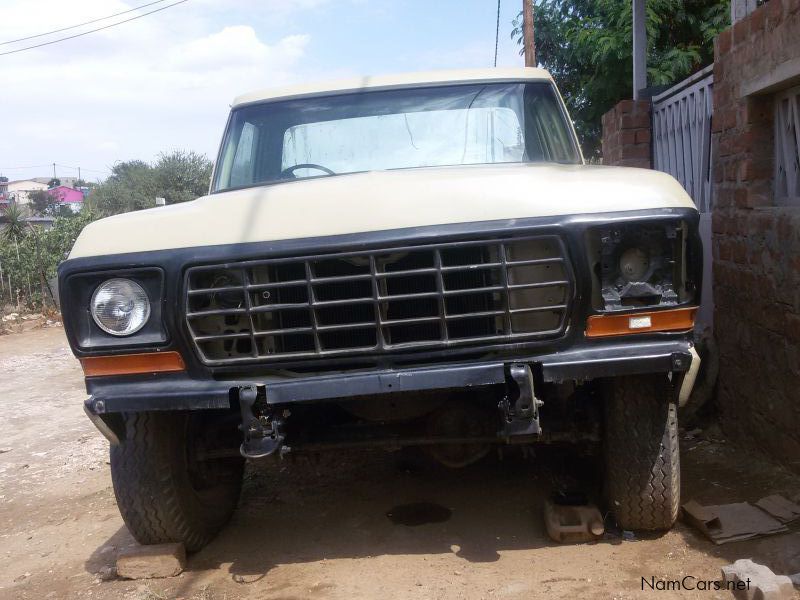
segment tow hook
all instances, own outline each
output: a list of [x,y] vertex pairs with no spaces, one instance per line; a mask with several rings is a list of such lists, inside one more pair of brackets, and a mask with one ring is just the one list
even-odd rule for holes
[[283,419],[277,416],[268,416],[264,414],[259,414],[256,405],[259,399],[259,391],[257,385],[243,387],[239,389],[239,397],[242,421],[241,428],[244,438],[240,448],[241,455],[246,458],[261,458],[271,455],[282,448],[285,437],[283,430]]
[[536,397],[532,373],[529,364],[510,364],[508,368],[508,386],[509,392],[498,405],[502,415],[503,426],[499,436],[507,439],[512,436],[531,435],[541,435],[538,408],[543,405],[543,401]]

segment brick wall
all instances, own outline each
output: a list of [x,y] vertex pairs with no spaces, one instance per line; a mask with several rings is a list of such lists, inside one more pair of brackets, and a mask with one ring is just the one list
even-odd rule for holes
[[730,437],[765,450],[800,470],[800,209],[775,206],[773,190],[774,153],[773,88],[759,89],[758,82],[769,80],[769,75],[784,72],[787,61],[800,59],[800,0],[771,0],[718,36],[715,45],[713,141],[714,212],[713,217],[715,328],[720,350],[718,403],[724,428]]
[[602,116],[602,148],[603,164],[610,165],[625,166],[647,168],[651,168],[651,152],[650,148],[651,134],[651,107],[649,101],[623,100]]

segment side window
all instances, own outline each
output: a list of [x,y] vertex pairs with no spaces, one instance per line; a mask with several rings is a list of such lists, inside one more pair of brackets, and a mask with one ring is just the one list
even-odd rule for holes
[[242,128],[231,167],[230,180],[230,187],[234,187],[248,185],[254,181],[253,172],[255,161],[256,139],[256,128],[252,123],[246,122]]
[[575,151],[565,123],[565,117],[552,93],[535,97],[532,103],[532,115],[535,122],[535,127],[544,155],[545,160],[560,162],[574,162]]
[[800,205],[800,87],[796,87],[776,95],[774,112],[775,126],[775,173],[774,178],[776,203],[783,205]]

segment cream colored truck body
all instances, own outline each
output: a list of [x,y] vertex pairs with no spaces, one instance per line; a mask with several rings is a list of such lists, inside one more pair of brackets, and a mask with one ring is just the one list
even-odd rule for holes
[[[508,164],[437,167],[349,174],[327,179],[296,181],[213,194],[188,203],[113,216],[88,225],[69,254],[72,258],[199,246],[305,238],[442,224],[667,208],[695,208],[692,200],[675,179],[658,171],[591,165]],[[545,70],[529,68],[513,69],[506,68],[368,77],[340,82],[296,86],[241,95],[233,102],[233,109],[246,104],[358,91],[368,91],[480,82],[553,81]]]

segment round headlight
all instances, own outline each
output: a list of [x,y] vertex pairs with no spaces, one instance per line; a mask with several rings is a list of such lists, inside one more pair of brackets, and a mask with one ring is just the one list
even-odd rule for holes
[[622,253],[619,264],[620,272],[625,279],[630,282],[640,282],[644,280],[650,268],[650,262],[648,254],[641,249],[633,247],[628,249]]
[[105,281],[95,291],[91,300],[91,314],[96,324],[104,331],[115,336],[125,336],[134,334],[145,325],[150,315],[150,302],[145,290],[137,283],[128,279],[116,278]]

